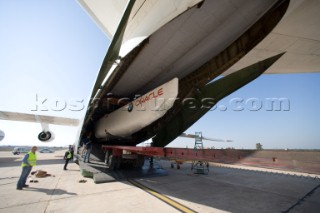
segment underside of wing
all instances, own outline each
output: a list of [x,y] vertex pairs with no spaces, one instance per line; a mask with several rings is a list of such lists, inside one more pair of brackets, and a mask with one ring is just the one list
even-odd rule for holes
[[54,140],[55,136],[53,132],[49,129],[49,124],[57,125],[70,126],[78,126],[80,125],[80,121],[79,119],[75,119],[63,117],[49,116],[40,115],[23,113],[15,112],[0,111],[0,120],[18,121],[25,122],[32,122],[39,123],[41,126],[41,131],[38,135],[38,139],[42,142],[49,142],[53,140]]
[[28,114],[24,113],[12,112],[0,111],[0,120],[20,121],[25,122],[36,122],[41,123],[58,125],[73,126],[78,126],[79,124],[79,120],[77,119],[68,118],[64,117],[46,116],[42,115]]
[[[142,37],[146,37],[163,25],[167,23],[174,18],[187,9],[204,0],[147,0],[149,1],[141,0],[136,0],[130,16],[124,37],[123,43],[133,38]],[[129,0],[107,0],[103,1],[99,0],[78,0],[81,5],[94,20],[109,38],[113,38],[117,30],[119,24]],[[158,8],[158,10],[153,10],[153,8]],[[161,10],[161,14],[157,12]]]
[[265,72],[267,73],[279,74],[294,73],[307,73],[320,72],[320,26],[319,28],[320,15],[319,11],[320,7],[320,1],[314,0],[302,0],[304,1],[291,0],[290,4],[285,16],[270,34],[260,43],[237,63],[223,74],[226,75],[261,60],[282,52],[286,52],[287,53]]

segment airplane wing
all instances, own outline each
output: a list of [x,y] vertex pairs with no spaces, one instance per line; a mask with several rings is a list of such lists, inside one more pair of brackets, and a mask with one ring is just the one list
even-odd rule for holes
[[[0,120],[18,121],[27,122],[33,122],[40,123],[41,125],[42,130],[41,131],[38,135],[38,139],[42,142],[49,142],[53,140],[54,138],[54,134],[49,128],[49,124],[61,125],[68,126],[79,126],[80,122],[78,119],[75,119],[63,117],[49,116],[30,114],[14,112],[0,111]],[[0,129],[0,141],[4,138],[4,134]]]
[[[154,0],[137,0],[133,1],[125,0],[108,0],[104,1],[98,0],[77,0],[80,4],[87,12],[110,39],[114,37],[120,22],[125,11],[128,6],[128,2],[135,2],[126,28],[126,32],[124,36],[123,43],[125,43],[133,38],[142,37],[146,37],[165,24],[186,10],[203,1],[203,0]],[[157,8],[157,10],[152,10],[152,8]],[[161,14],[157,12],[161,10]]]
[[78,126],[79,124],[79,120],[77,119],[68,118],[62,117],[48,116],[31,114],[21,113],[16,112],[12,112],[0,111],[0,120],[20,121],[27,122],[33,122],[42,123],[59,125],[74,126]]
[[[121,19],[127,3],[127,0],[109,1],[104,1],[92,0],[94,1],[86,0],[78,0],[79,3],[90,16],[98,25],[102,30],[108,37],[110,39],[113,37],[116,31]],[[108,16],[104,15],[108,13]]]
[[296,0],[291,0],[289,7],[284,17],[280,22],[268,36],[252,50],[237,63],[224,73],[224,76],[249,65],[257,61],[262,60],[271,56],[283,52],[287,53],[265,72],[266,73],[274,74],[299,73],[305,73],[320,72],[320,29],[319,27],[320,15],[319,11],[320,7],[320,1],[314,0],[304,0],[300,1]]

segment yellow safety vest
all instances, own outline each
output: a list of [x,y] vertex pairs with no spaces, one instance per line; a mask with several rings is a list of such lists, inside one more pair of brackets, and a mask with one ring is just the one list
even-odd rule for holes
[[[35,166],[36,164],[36,154],[34,154],[34,153],[30,151],[29,153],[28,151],[28,155],[29,155],[27,160],[28,162],[31,166]],[[22,162],[22,166],[21,164],[22,167],[28,166],[28,165]]]
[[68,151],[67,159],[71,159],[72,155],[70,151]]

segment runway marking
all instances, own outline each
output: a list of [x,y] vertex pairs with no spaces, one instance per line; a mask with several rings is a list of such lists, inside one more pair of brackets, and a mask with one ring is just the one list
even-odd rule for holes
[[182,212],[187,213],[194,213],[197,212],[193,210],[171,199],[159,193],[152,189],[148,188],[148,187],[141,184],[133,180],[128,180],[128,182],[129,182],[135,186],[145,191],[161,200],[171,206]]
[[307,198],[312,196],[317,189],[320,188],[320,184],[315,187],[305,195],[301,198],[293,205],[288,209],[285,211],[282,212],[287,213],[294,209],[297,206],[302,204],[300,203],[303,203]]

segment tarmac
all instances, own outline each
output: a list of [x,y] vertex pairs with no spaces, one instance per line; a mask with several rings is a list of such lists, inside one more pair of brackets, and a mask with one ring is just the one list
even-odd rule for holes
[[[192,173],[190,163],[183,163],[180,170],[171,168],[169,160],[155,160],[155,165],[149,172],[133,170],[124,172],[110,173],[105,174],[112,176],[106,183],[95,184],[93,178],[86,178],[82,176],[78,165],[73,162],[69,163],[67,172],[63,170],[64,160],[63,161],[64,150],[53,153],[38,153],[38,159],[37,166],[32,170],[46,170],[51,176],[43,178],[35,178],[32,174],[28,180],[29,187],[20,191],[15,188],[21,172],[20,166],[23,155],[16,156],[9,152],[0,152],[0,212],[24,212],[28,213],[49,212],[148,212],[154,213],[159,212],[320,212],[320,181],[319,176],[299,173],[276,172],[268,169],[253,170],[246,167],[233,167],[221,165],[211,165],[208,175]],[[89,167],[104,167],[98,163],[92,163]],[[30,180],[38,180],[38,183],[30,182]]]

